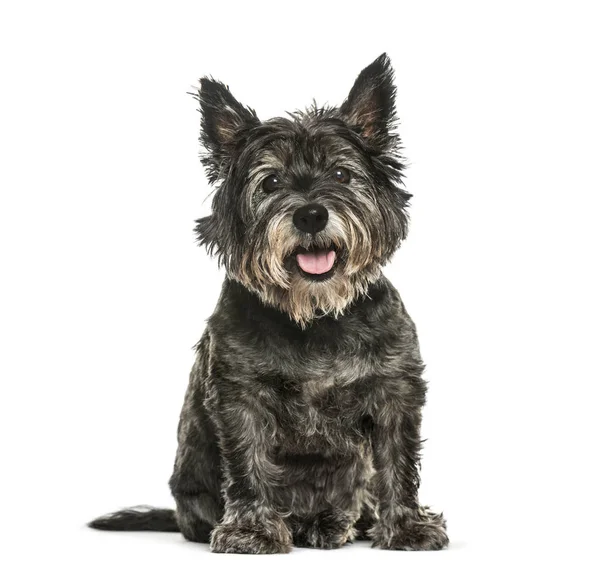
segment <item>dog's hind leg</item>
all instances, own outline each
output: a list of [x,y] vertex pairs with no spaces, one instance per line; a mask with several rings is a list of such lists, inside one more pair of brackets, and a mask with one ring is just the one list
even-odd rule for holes
[[376,507],[374,502],[370,499],[364,503],[359,520],[355,523],[355,529],[356,533],[355,540],[370,540],[371,538],[368,532],[375,524],[377,519]]
[[181,415],[178,430],[178,448],[173,475],[170,480],[170,486],[177,505],[176,511],[143,507],[130,508],[103,516],[89,523],[90,527],[101,530],[114,531],[156,531],[181,532],[187,540],[208,543],[211,530],[221,519],[223,512],[223,506],[221,496],[221,476],[219,450],[213,427],[204,406],[205,391],[204,384],[208,361],[208,335],[204,334],[197,348],[197,358],[190,375],[190,381]]
[[223,514],[223,504],[221,496],[221,474],[219,449],[215,432],[204,405],[205,395],[204,382],[208,368],[208,354],[209,336],[205,333],[197,347],[197,358],[190,375],[190,381],[181,415],[178,430],[178,449],[173,474],[169,483],[177,505],[176,513],[177,523],[184,537],[191,541],[208,543],[211,530],[220,520]]
[[355,533],[354,525],[355,519],[352,514],[340,509],[329,508],[314,515],[303,517],[291,517],[290,524],[292,529],[294,545],[298,547],[306,547],[326,549],[333,549],[341,547],[346,543],[353,540]]
[[209,496],[205,494],[181,496],[175,496],[177,505],[176,516],[178,525],[182,534],[187,540],[202,543],[209,543],[210,539],[210,533],[213,529],[214,523],[210,523],[203,518],[207,516],[207,511],[214,506],[214,500]]
[[338,548],[358,537],[357,525],[361,512],[370,501],[370,497],[367,487],[372,472],[368,462],[361,455],[348,461],[344,458],[332,459],[320,469],[310,469],[312,483],[308,486],[317,487],[318,498],[310,494],[306,486],[303,491],[299,485],[296,489],[296,499],[306,505],[311,503],[312,512],[306,509],[304,513],[291,515],[290,522],[295,546],[328,549]]

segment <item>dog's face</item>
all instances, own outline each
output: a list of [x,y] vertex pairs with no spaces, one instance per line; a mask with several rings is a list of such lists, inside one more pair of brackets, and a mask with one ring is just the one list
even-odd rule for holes
[[406,207],[409,195],[400,188],[402,164],[398,155],[399,139],[393,132],[395,120],[395,90],[390,62],[385,53],[362,71],[344,103],[338,108],[313,108],[290,116],[261,122],[252,110],[241,105],[223,84],[203,77],[198,96],[202,112],[201,141],[207,152],[203,159],[210,182],[217,184],[210,216],[200,219],[196,229],[200,243],[206,245],[210,253],[218,255],[228,274],[258,295],[263,301],[288,313],[290,317],[303,326],[320,314],[339,314],[381,274],[381,266],[390,258],[406,234],[407,224]]

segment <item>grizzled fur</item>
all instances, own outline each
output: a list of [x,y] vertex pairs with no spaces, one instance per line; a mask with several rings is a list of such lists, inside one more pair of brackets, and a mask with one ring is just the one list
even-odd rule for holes
[[[209,542],[214,552],[284,553],[294,546],[336,548],[355,539],[370,539],[375,547],[405,550],[438,550],[448,545],[444,518],[418,503],[421,410],[425,402],[426,387],[416,331],[399,295],[381,271],[407,233],[407,194],[401,187],[402,166],[395,132],[395,91],[390,61],[384,54],[362,72],[341,108],[316,108],[261,123],[252,109],[242,106],[222,83],[204,78],[197,96],[202,114],[201,140],[207,152],[203,159],[210,181],[216,185],[212,214],[198,221],[198,238],[226,269],[227,276],[216,308],[197,347],[197,358],[193,367],[178,430],[179,445],[170,484],[176,503],[176,511],[130,509],[91,522],[96,529],[181,531],[189,541]],[[334,268],[321,279],[305,274],[296,263],[296,251],[333,248],[336,255]],[[294,225],[294,211],[312,201],[327,207],[328,224],[317,233],[305,233]],[[352,177],[341,182],[331,177],[340,166]],[[277,176],[277,187],[266,189],[263,184],[270,175]]]

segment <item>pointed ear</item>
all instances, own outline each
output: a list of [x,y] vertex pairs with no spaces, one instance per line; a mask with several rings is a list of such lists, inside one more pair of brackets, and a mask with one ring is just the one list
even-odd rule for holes
[[193,96],[200,102],[200,111],[202,115],[200,141],[208,152],[208,156],[202,160],[206,166],[211,180],[217,180],[225,162],[232,155],[247,129],[261,123],[253,110],[244,106],[234,98],[226,85],[216,80],[205,77],[200,80],[200,90]]
[[394,85],[394,74],[389,57],[384,53],[360,73],[353,86],[347,98],[339,109],[344,120],[358,131],[370,144],[383,149],[393,146],[395,139],[389,135],[396,121],[395,112],[395,103],[396,89]]

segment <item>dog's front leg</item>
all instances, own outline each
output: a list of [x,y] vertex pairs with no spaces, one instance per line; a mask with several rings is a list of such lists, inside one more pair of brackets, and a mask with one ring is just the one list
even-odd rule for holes
[[286,553],[291,550],[292,540],[290,530],[282,518],[275,510],[272,495],[280,480],[280,470],[272,461],[268,422],[269,416],[249,393],[245,402],[243,398],[244,394],[222,395],[214,407],[223,462],[225,509],[222,521],[214,529],[211,536],[211,551],[223,553],[252,553],[257,554]]
[[380,410],[375,414],[372,441],[374,462],[376,473],[374,486],[379,502],[379,519],[369,531],[374,546],[386,549],[409,550],[435,550],[445,548],[448,543],[445,520],[442,515],[433,513],[426,507],[421,507],[418,502],[420,446],[421,405],[407,402],[400,391],[415,387],[425,389],[425,383],[412,381],[399,385],[392,383],[387,385],[389,393],[386,402],[379,404]]

